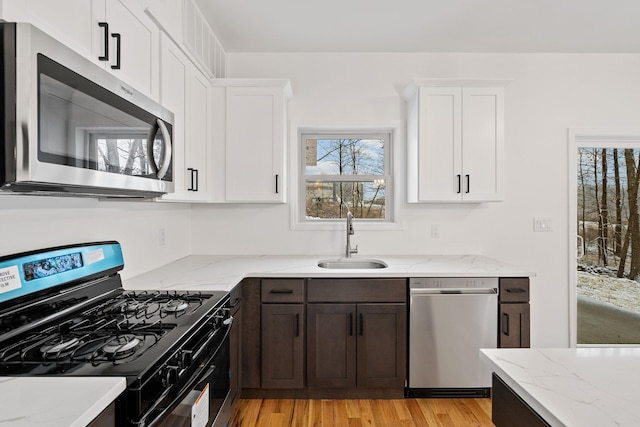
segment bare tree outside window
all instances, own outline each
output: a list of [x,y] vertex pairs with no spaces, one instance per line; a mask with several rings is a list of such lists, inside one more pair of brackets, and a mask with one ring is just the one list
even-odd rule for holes
[[[638,192],[640,181],[640,149],[594,148],[579,147],[578,151],[577,180],[577,215],[578,235],[582,237],[584,256],[578,260],[577,282],[578,316],[577,344],[640,344],[640,227],[638,199]],[[616,212],[608,212],[611,206]]]
[[305,189],[305,213],[307,221],[345,218],[348,209],[355,218],[379,220],[388,220],[387,203],[389,175],[388,153],[389,135],[370,134],[370,135],[303,134],[304,162],[303,174]]

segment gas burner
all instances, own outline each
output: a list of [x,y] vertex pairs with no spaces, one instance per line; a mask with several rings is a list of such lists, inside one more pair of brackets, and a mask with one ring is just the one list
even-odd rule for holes
[[50,358],[54,358],[68,355],[72,351],[77,348],[80,343],[80,339],[70,336],[61,335],[54,338],[47,340],[41,348],[40,346],[40,351],[44,357]]
[[146,304],[138,302],[139,301],[128,301],[123,308],[124,312],[129,313],[136,313],[141,311],[145,309],[146,305]]
[[115,357],[113,358],[123,357],[128,355],[134,352],[137,346],[141,343],[140,339],[133,335],[119,335],[109,340],[107,343],[103,345],[102,349],[106,354]]
[[189,303],[181,299],[173,299],[169,301],[168,301],[164,307],[163,308],[164,311],[172,313],[180,312],[185,310],[189,307]]

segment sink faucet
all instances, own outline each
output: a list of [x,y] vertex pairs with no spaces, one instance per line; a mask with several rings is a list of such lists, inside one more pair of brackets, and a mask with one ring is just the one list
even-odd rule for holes
[[352,256],[350,255],[358,252],[358,248],[356,244],[355,249],[351,249],[350,236],[355,233],[353,227],[352,220],[353,222],[353,217],[350,211],[348,211],[346,217],[347,222],[346,229],[346,257],[349,258]]

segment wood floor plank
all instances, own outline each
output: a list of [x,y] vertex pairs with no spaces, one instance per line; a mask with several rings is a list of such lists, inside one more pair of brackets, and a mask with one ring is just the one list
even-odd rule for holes
[[231,421],[231,426],[236,427],[272,426],[277,427],[379,427],[396,426],[419,427],[493,427],[491,420],[491,399],[467,399],[379,399],[373,400],[359,399],[355,400],[329,399],[315,400],[293,399],[241,399],[236,406]]

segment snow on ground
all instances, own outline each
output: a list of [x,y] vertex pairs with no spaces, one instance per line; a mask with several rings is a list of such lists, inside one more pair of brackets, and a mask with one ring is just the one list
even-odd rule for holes
[[581,271],[577,271],[577,290],[578,294],[595,299],[599,301],[609,303],[628,310],[640,313],[640,283],[624,278],[611,277],[605,274],[600,274]]

